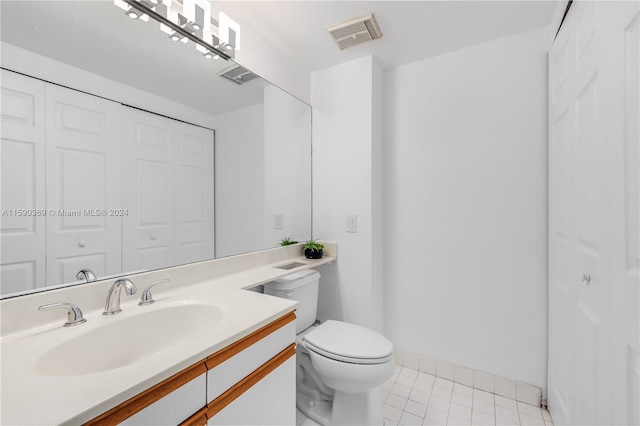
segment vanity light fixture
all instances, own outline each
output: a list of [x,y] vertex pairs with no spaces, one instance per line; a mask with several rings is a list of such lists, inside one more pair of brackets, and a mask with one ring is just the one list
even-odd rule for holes
[[218,20],[214,19],[211,12],[211,5],[208,0],[114,0],[114,4],[125,11],[125,14],[131,18],[146,21],[150,18],[160,23],[160,29],[167,34],[172,41],[185,43],[193,41],[197,50],[207,59],[233,58],[240,45],[240,26],[225,14],[221,12]]

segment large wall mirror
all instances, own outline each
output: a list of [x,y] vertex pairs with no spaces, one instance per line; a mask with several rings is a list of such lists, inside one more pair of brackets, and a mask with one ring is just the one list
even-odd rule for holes
[[189,43],[172,42],[156,23],[130,19],[110,1],[1,1],[1,146],[0,289],[3,297],[85,282],[88,274],[77,276],[81,270],[90,269],[97,279],[174,266],[274,247],[283,237],[311,238],[311,107],[257,76],[239,84],[219,74],[237,71],[235,62],[205,57]]

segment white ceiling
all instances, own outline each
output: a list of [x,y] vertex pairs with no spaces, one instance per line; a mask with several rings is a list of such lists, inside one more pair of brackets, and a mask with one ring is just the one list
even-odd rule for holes
[[[374,54],[385,68],[411,62],[534,28],[549,23],[557,2],[540,0],[532,1],[308,1],[214,1],[214,4],[224,10],[242,25],[247,25],[277,46],[286,54],[298,60],[301,65],[310,72],[370,54]],[[373,11],[383,34],[382,39],[340,51],[326,31],[326,27]]]

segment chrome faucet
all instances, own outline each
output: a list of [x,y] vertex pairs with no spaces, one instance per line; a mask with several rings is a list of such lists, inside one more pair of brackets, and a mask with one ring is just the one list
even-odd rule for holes
[[67,322],[62,326],[67,327],[78,325],[86,322],[87,320],[83,318],[83,315],[80,309],[77,305],[70,303],[54,303],[43,305],[38,307],[38,310],[41,311],[58,308],[63,308],[67,309]]
[[151,284],[145,288],[141,296],[141,301],[137,304],[141,306],[152,304],[156,302],[152,299],[151,290],[156,285],[170,281],[170,279],[164,279],[159,281],[158,281]]
[[102,315],[110,315],[115,314],[121,312],[120,303],[120,294],[123,287],[127,295],[132,295],[136,293],[136,286],[128,279],[124,278],[116,280],[110,288],[107,295],[107,299],[105,305],[105,309]]
[[88,283],[90,282],[94,282],[97,280],[96,276],[91,269],[82,269],[76,274],[76,279],[80,280],[84,280]]

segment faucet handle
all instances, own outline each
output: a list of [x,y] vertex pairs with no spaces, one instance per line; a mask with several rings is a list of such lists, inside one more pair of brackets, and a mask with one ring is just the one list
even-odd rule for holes
[[87,320],[83,318],[82,312],[78,306],[74,304],[70,303],[53,303],[44,305],[38,307],[38,310],[41,311],[53,309],[58,308],[63,308],[67,309],[67,322],[62,326],[67,327],[78,325],[86,322]]
[[151,288],[152,288],[157,285],[163,283],[170,281],[170,279],[164,279],[153,283],[146,287],[141,296],[141,301],[137,304],[141,306],[152,304],[156,302],[152,298],[151,292]]

